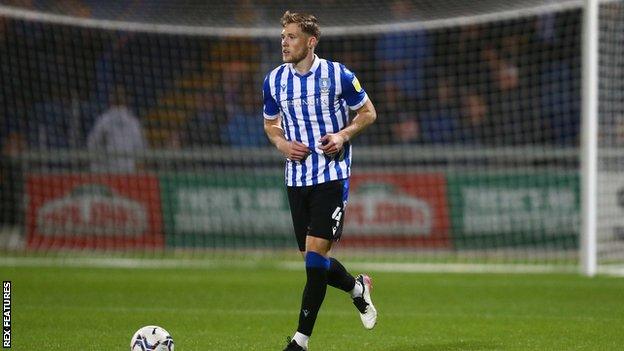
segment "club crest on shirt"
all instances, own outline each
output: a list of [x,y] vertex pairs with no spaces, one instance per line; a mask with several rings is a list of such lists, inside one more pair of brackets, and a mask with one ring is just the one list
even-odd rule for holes
[[320,87],[320,91],[323,93],[325,93],[329,92],[330,86],[330,79],[328,78],[321,78],[319,82]]

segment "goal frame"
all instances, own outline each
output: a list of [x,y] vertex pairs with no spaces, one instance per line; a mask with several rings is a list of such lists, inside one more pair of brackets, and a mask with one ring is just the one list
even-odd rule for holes
[[587,276],[594,276],[597,272],[597,167],[598,145],[598,32],[598,12],[599,0],[585,0],[583,12],[582,63],[582,93],[581,102],[582,106],[581,137],[581,238],[580,252],[582,273]]

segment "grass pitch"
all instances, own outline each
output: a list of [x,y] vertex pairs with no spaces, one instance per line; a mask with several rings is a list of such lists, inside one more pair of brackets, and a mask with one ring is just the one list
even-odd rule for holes
[[[131,335],[142,325],[161,325],[173,335],[176,351],[197,350],[283,350],[286,337],[294,332],[305,274],[303,268],[298,271],[279,269],[273,264],[259,264],[252,267],[172,268],[146,268],[0,267],[0,278],[12,281],[12,343],[15,350],[128,350]],[[374,282],[373,299],[380,314],[376,328],[370,332],[363,329],[356,311],[345,293],[329,288],[310,343],[310,351],[349,350],[384,351],[482,350],[619,350],[624,344],[624,279],[607,277],[587,278],[576,275],[439,274],[369,272]]]

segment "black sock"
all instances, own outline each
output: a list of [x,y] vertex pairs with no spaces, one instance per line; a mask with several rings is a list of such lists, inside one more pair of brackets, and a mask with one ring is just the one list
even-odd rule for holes
[[[314,327],[315,322],[326,293],[328,272],[327,267],[328,260],[316,253],[312,264],[310,264],[310,259],[306,256],[306,270],[307,280],[305,288],[304,288],[299,319],[299,323],[297,331],[305,335],[310,336]],[[319,256],[326,260],[326,263],[317,257]],[[310,252],[306,255],[310,256]],[[321,262],[321,264],[314,263]]]
[[335,288],[342,290],[346,292],[350,292],[355,286],[355,279],[352,275],[348,273],[344,266],[337,260],[333,258],[330,258],[330,267],[328,273],[327,280],[327,284]]

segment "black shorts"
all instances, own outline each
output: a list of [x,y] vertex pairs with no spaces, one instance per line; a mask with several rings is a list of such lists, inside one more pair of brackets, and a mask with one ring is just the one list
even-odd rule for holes
[[349,180],[342,180],[332,181],[310,186],[296,187],[287,187],[288,198],[297,242],[300,251],[306,251],[305,242],[308,235],[325,239],[332,241],[338,241],[342,234],[342,230],[344,219],[344,210],[348,195],[348,188]]

